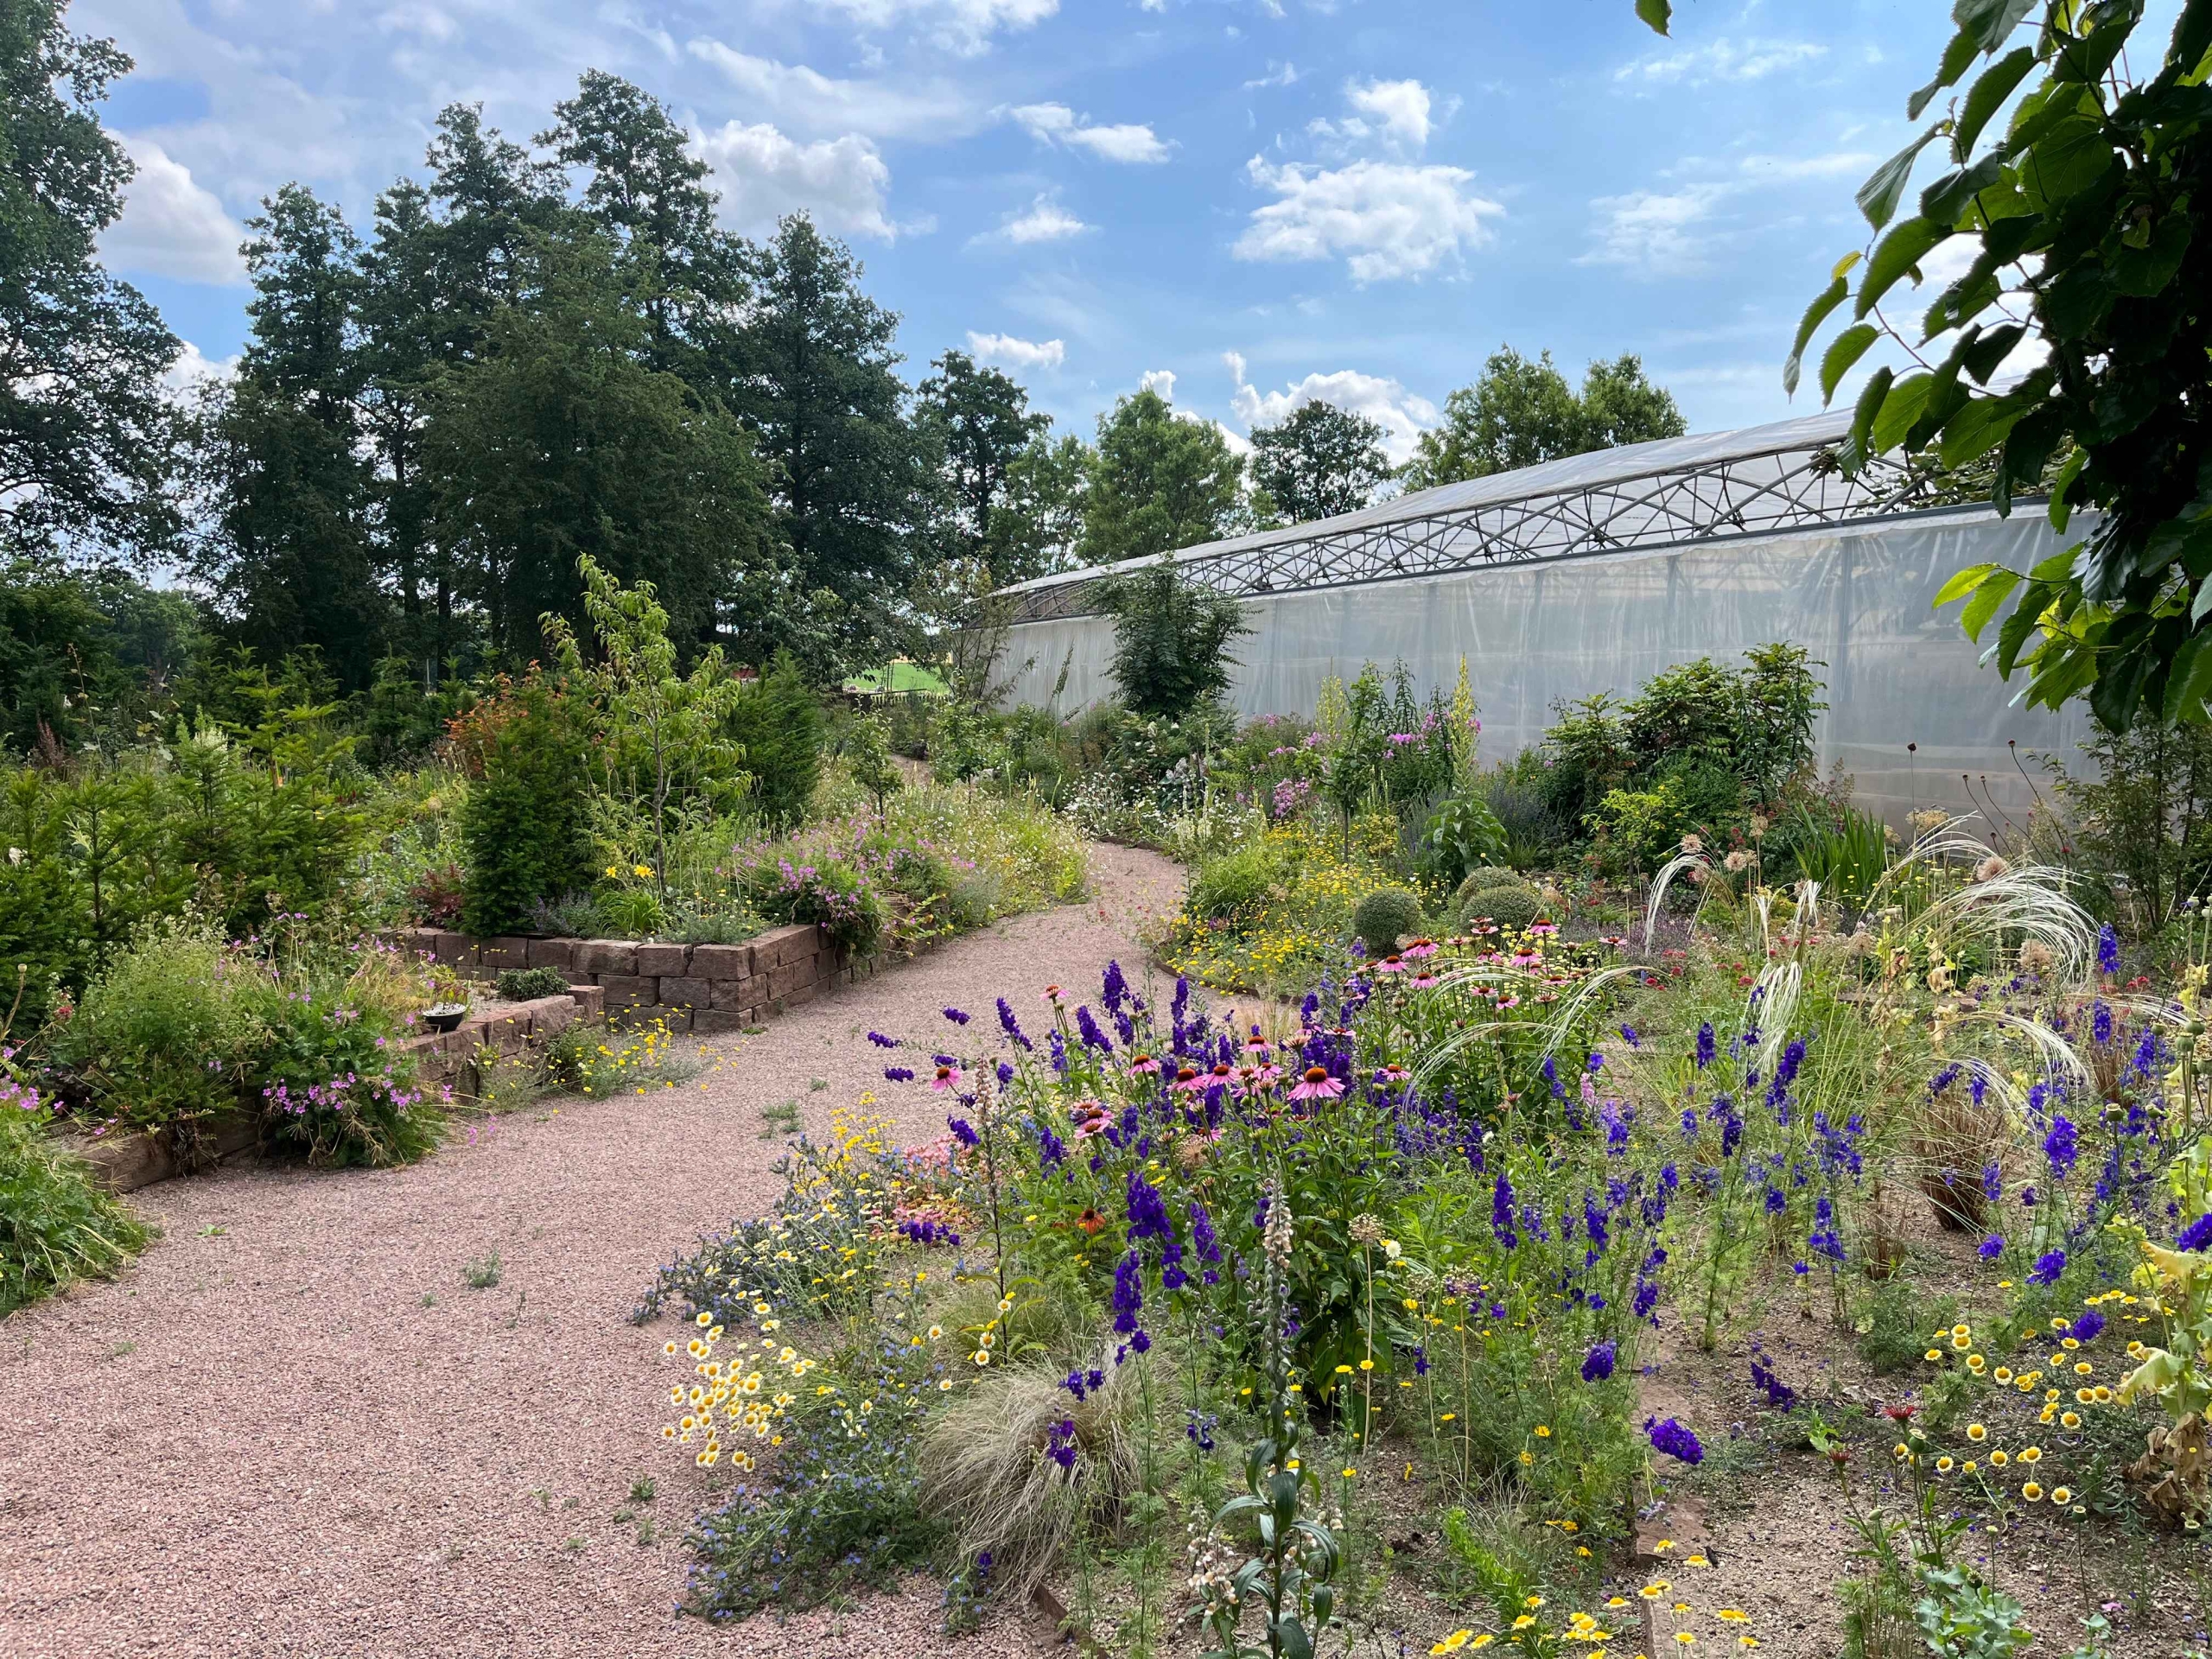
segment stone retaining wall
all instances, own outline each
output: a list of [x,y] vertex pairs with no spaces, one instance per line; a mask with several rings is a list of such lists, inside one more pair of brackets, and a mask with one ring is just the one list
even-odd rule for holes
[[693,945],[613,940],[502,937],[480,939],[444,929],[402,929],[395,938],[402,949],[425,952],[464,976],[486,979],[508,968],[548,968],[565,975],[573,985],[598,987],[610,1018],[664,1018],[672,1029],[721,1033],[755,1025],[836,988],[873,975],[881,957],[852,957],[813,925],[775,928],[744,944]]

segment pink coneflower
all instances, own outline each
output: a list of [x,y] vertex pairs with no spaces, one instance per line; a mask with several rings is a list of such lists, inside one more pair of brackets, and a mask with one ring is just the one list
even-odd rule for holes
[[1209,1084],[1227,1084],[1233,1074],[1233,1069],[1227,1062],[1218,1062],[1211,1068],[1207,1079]]
[[1497,1006],[1502,1011],[1519,1007],[1521,1000],[1517,995],[1508,995],[1499,996]]
[[1410,987],[1415,988],[1427,988],[1433,986],[1439,982],[1439,976],[1433,973],[1424,970],[1414,973],[1407,982]]
[[1406,947],[1402,954],[1408,958],[1418,960],[1435,954],[1439,948],[1436,942],[1428,938],[1417,938]]
[[1076,1123],[1073,1133],[1078,1141],[1093,1137],[1103,1132],[1109,1126],[1109,1119],[1101,1111],[1082,1118]]
[[1376,970],[1382,973],[1395,973],[1404,971],[1406,965],[1402,957],[1396,954],[1391,954],[1384,957],[1375,964]]
[[1128,1066],[1129,1072],[1136,1074],[1157,1074],[1161,1069],[1160,1062],[1149,1054],[1139,1053],[1133,1057]]
[[1252,1053],[1265,1053],[1271,1046],[1255,1027],[1243,1045],[1245,1052]]
[[1344,1091],[1344,1084],[1324,1068],[1317,1065],[1307,1069],[1301,1080],[1289,1093],[1292,1100],[1304,1100],[1316,1098],[1331,1099],[1341,1096]]
[[1062,988],[1055,984],[1046,987],[1040,998],[1048,1004],[1057,1007],[1062,997]]
[[937,1067],[931,1086],[933,1090],[939,1091],[957,1088],[963,1080],[962,1070],[956,1065],[941,1065]]
[[1172,1089],[1177,1092],[1193,1092],[1205,1088],[1206,1081],[1194,1068],[1186,1065],[1179,1068]]
[[1376,1083],[1385,1087],[1394,1087],[1403,1084],[1411,1075],[1405,1067],[1395,1063],[1390,1063],[1381,1068],[1376,1075]]
[[1548,919],[1541,918],[1531,923],[1529,931],[1533,935],[1540,937],[1548,937],[1556,935],[1559,931],[1557,925]]

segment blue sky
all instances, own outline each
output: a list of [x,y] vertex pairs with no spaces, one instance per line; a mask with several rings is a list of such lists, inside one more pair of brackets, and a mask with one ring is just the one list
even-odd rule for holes
[[139,64],[106,111],[142,169],[106,252],[207,360],[233,355],[245,332],[237,226],[286,180],[307,181],[365,225],[375,190],[418,163],[436,111],[452,100],[480,101],[493,123],[526,139],[588,67],[624,74],[669,102],[714,165],[728,222],[751,232],[801,206],[857,250],[872,293],[901,314],[909,374],[948,345],[1001,362],[1062,423],[1087,433],[1096,413],[1150,377],[1183,409],[1240,434],[1314,394],[1382,419],[1398,454],[1499,344],[1551,352],[1573,377],[1591,357],[1637,351],[1701,431],[1807,411],[1784,399],[1777,373],[1796,317],[1838,257],[1864,239],[1851,193],[1908,135],[1901,108],[1949,33],[1941,0],[1681,0],[1670,41],[1635,22],[1630,0],[729,0],[709,5],[647,0],[78,0],[71,26],[117,38]]

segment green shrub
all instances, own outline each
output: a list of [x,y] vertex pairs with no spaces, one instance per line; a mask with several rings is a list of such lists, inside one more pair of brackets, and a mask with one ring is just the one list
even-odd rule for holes
[[327,947],[290,950],[241,982],[238,999],[255,1013],[265,1037],[241,1091],[259,1113],[264,1142],[302,1154],[317,1166],[385,1167],[418,1160],[436,1148],[446,1124],[442,1101],[416,1085],[413,1061],[396,1055],[391,1045],[397,1026],[378,1011],[365,1007],[352,981],[350,956]]
[[1454,915],[1465,914],[1475,895],[1498,888],[1526,886],[1526,879],[1517,871],[1503,866],[1485,865],[1474,869],[1454,893],[1452,904]]
[[1536,889],[1523,884],[1486,888],[1475,894],[1462,912],[1463,925],[1484,916],[1505,929],[1523,930],[1543,915],[1546,906]]
[[1176,719],[1216,701],[1226,690],[1236,660],[1227,650],[1231,640],[1249,631],[1241,601],[1192,582],[1169,556],[1107,584],[1100,596],[1103,608],[1116,618],[1116,646],[1112,671],[1127,707],[1140,716]]
[[1400,937],[1419,933],[1425,916],[1418,896],[1402,887],[1387,887],[1373,890],[1360,899],[1353,911],[1352,931],[1372,957],[1395,953]]
[[591,878],[583,815],[589,786],[580,744],[581,726],[565,697],[543,677],[534,676],[499,700],[505,706],[481,713],[483,779],[469,791],[462,822],[470,870],[461,921],[466,931],[481,937],[522,932],[531,926],[537,906],[588,886]]
[[1291,872],[1275,843],[1262,840],[1200,864],[1192,880],[1185,906],[1191,915],[1209,920],[1255,915]]
[[569,989],[568,976],[552,968],[536,968],[503,970],[497,977],[495,988],[499,997],[511,1001],[525,1001],[565,995]]
[[99,1109],[131,1129],[168,1128],[188,1139],[197,1123],[237,1103],[241,1077],[268,1035],[259,1018],[238,993],[249,967],[201,918],[189,914],[148,925],[89,987],[73,1016],[56,1025],[53,1052],[81,1072]]
[[728,719],[728,733],[744,749],[743,766],[753,779],[752,801],[771,828],[789,829],[802,821],[821,772],[824,722],[819,700],[807,685],[794,658],[785,651],[779,653],[766,672],[736,700]]
[[149,1230],[116,1200],[96,1186],[83,1162],[66,1152],[48,1135],[44,1109],[26,1109],[21,1088],[0,1077],[0,1317],[80,1277],[109,1277],[147,1242]]
[[1425,870],[1446,885],[1459,881],[1465,873],[1506,855],[1510,841],[1503,825],[1484,796],[1471,791],[1446,798],[1430,816],[1421,838],[1421,857]]

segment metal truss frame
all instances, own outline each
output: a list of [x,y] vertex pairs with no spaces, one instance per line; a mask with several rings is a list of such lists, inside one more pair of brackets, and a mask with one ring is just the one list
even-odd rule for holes
[[[1201,548],[1179,556],[1179,563],[1195,581],[1222,594],[1249,597],[1588,556],[1879,517],[1939,505],[1926,475],[1892,456],[1878,457],[1851,476],[1844,474],[1831,441],[1732,456],[1610,483],[1586,486],[1328,530],[1323,525],[1212,551]],[[1037,584],[1014,594],[1014,624],[1093,613],[1101,574],[1076,573],[1056,582]]]

